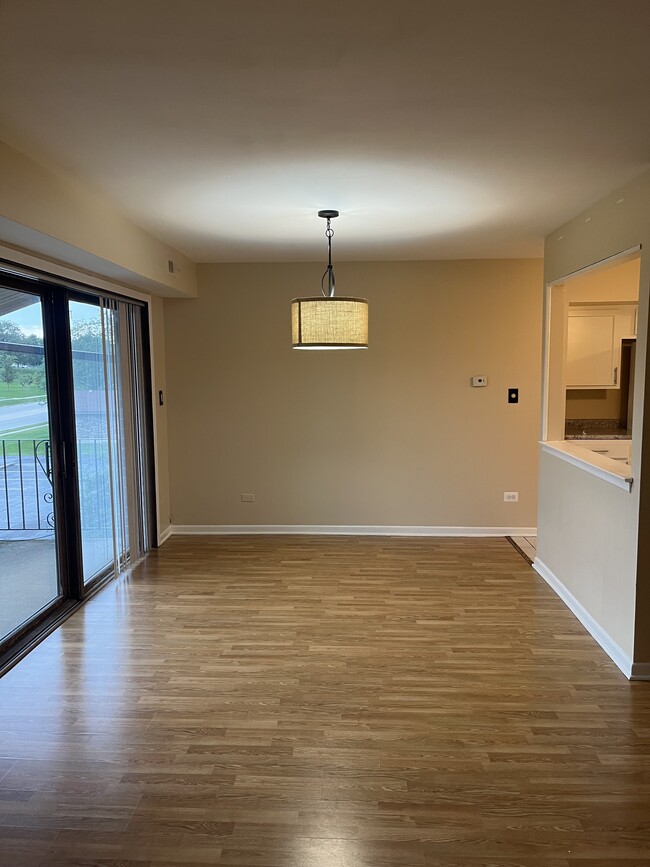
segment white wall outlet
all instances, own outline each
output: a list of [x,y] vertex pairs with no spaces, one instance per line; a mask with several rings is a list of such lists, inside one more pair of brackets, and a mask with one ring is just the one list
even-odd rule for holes
[[519,493],[511,491],[512,492],[503,492],[503,498],[504,502],[513,503],[518,501],[519,497]]
[[472,376],[471,381],[472,387],[483,387],[487,386],[487,376]]
[[244,502],[251,503],[255,502],[255,494],[249,493],[242,493],[241,496],[241,501]]

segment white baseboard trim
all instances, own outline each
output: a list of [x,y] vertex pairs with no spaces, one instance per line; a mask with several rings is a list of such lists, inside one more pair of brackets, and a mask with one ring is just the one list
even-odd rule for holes
[[168,525],[160,534],[159,532],[158,541],[158,545],[159,547],[163,545],[165,541],[173,535],[174,529],[172,525]]
[[526,527],[468,527],[434,526],[340,525],[172,525],[171,532],[175,535],[317,535],[402,536],[455,537],[485,537],[528,536],[536,534],[536,528]]
[[631,659],[598,623],[555,575],[539,558],[535,558],[532,566],[560,598],[627,678],[631,679],[633,675],[633,665]]
[[632,663],[631,680],[650,681],[650,663]]

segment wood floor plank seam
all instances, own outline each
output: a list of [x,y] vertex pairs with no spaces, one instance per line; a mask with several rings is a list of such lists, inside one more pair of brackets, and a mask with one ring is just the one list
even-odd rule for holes
[[164,867],[195,864],[229,867],[631,867],[650,867],[650,690],[647,683],[628,683],[568,610],[505,538],[174,536],[133,570],[106,587],[0,681],[0,865],[8,867]]

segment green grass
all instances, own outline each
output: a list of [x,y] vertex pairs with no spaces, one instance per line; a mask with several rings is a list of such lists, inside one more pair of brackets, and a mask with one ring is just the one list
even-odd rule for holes
[[15,382],[8,384],[0,380],[0,407],[15,405],[25,402],[29,399],[46,400],[45,390],[42,386],[34,385],[25,385],[19,382]]
[[49,425],[37,425],[30,427],[26,427],[10,430],[0,430],[0,459],[3,453],[1,442],[5,441],[4,454],[8,456],[14,456],[18,454],[18,449],[17,440],[21,440],[21,449],[23,454],[32,454],[33,450],[33,441],[45,440],[49,439]]
[[[8,430],[0,430],[0,462],[3,454],[3,440],[4,442],[4,453],[7,457],[18,455],[18,446],[17,441],[21,440],[21,451],[23,455],[32,455],[34,441],[49,440],[50,436],[47,424]],[[83,439],[79,441],[78,448],[80,456],[92,456],[97,455],[97,459],[100,463],[107,460],[105,440],[100,436],[96,440]]]

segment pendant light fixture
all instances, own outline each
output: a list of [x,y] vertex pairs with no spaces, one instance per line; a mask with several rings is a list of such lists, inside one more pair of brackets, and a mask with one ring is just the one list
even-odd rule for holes
[[292,345],[294,349],[310,349],[314,350],[337,349],[366,349],[368,345],[368,303],[366,299],[342,296],[335,297],[335,279],[331,251],[331,241],[334,233],[331,227],[331,220],[339,216],[338,210],[320,210],[318,216],[327,220],[326,234],[328,245],[328,264],[321,280],[321,288],[322,296],[299,298],[292,300]]

